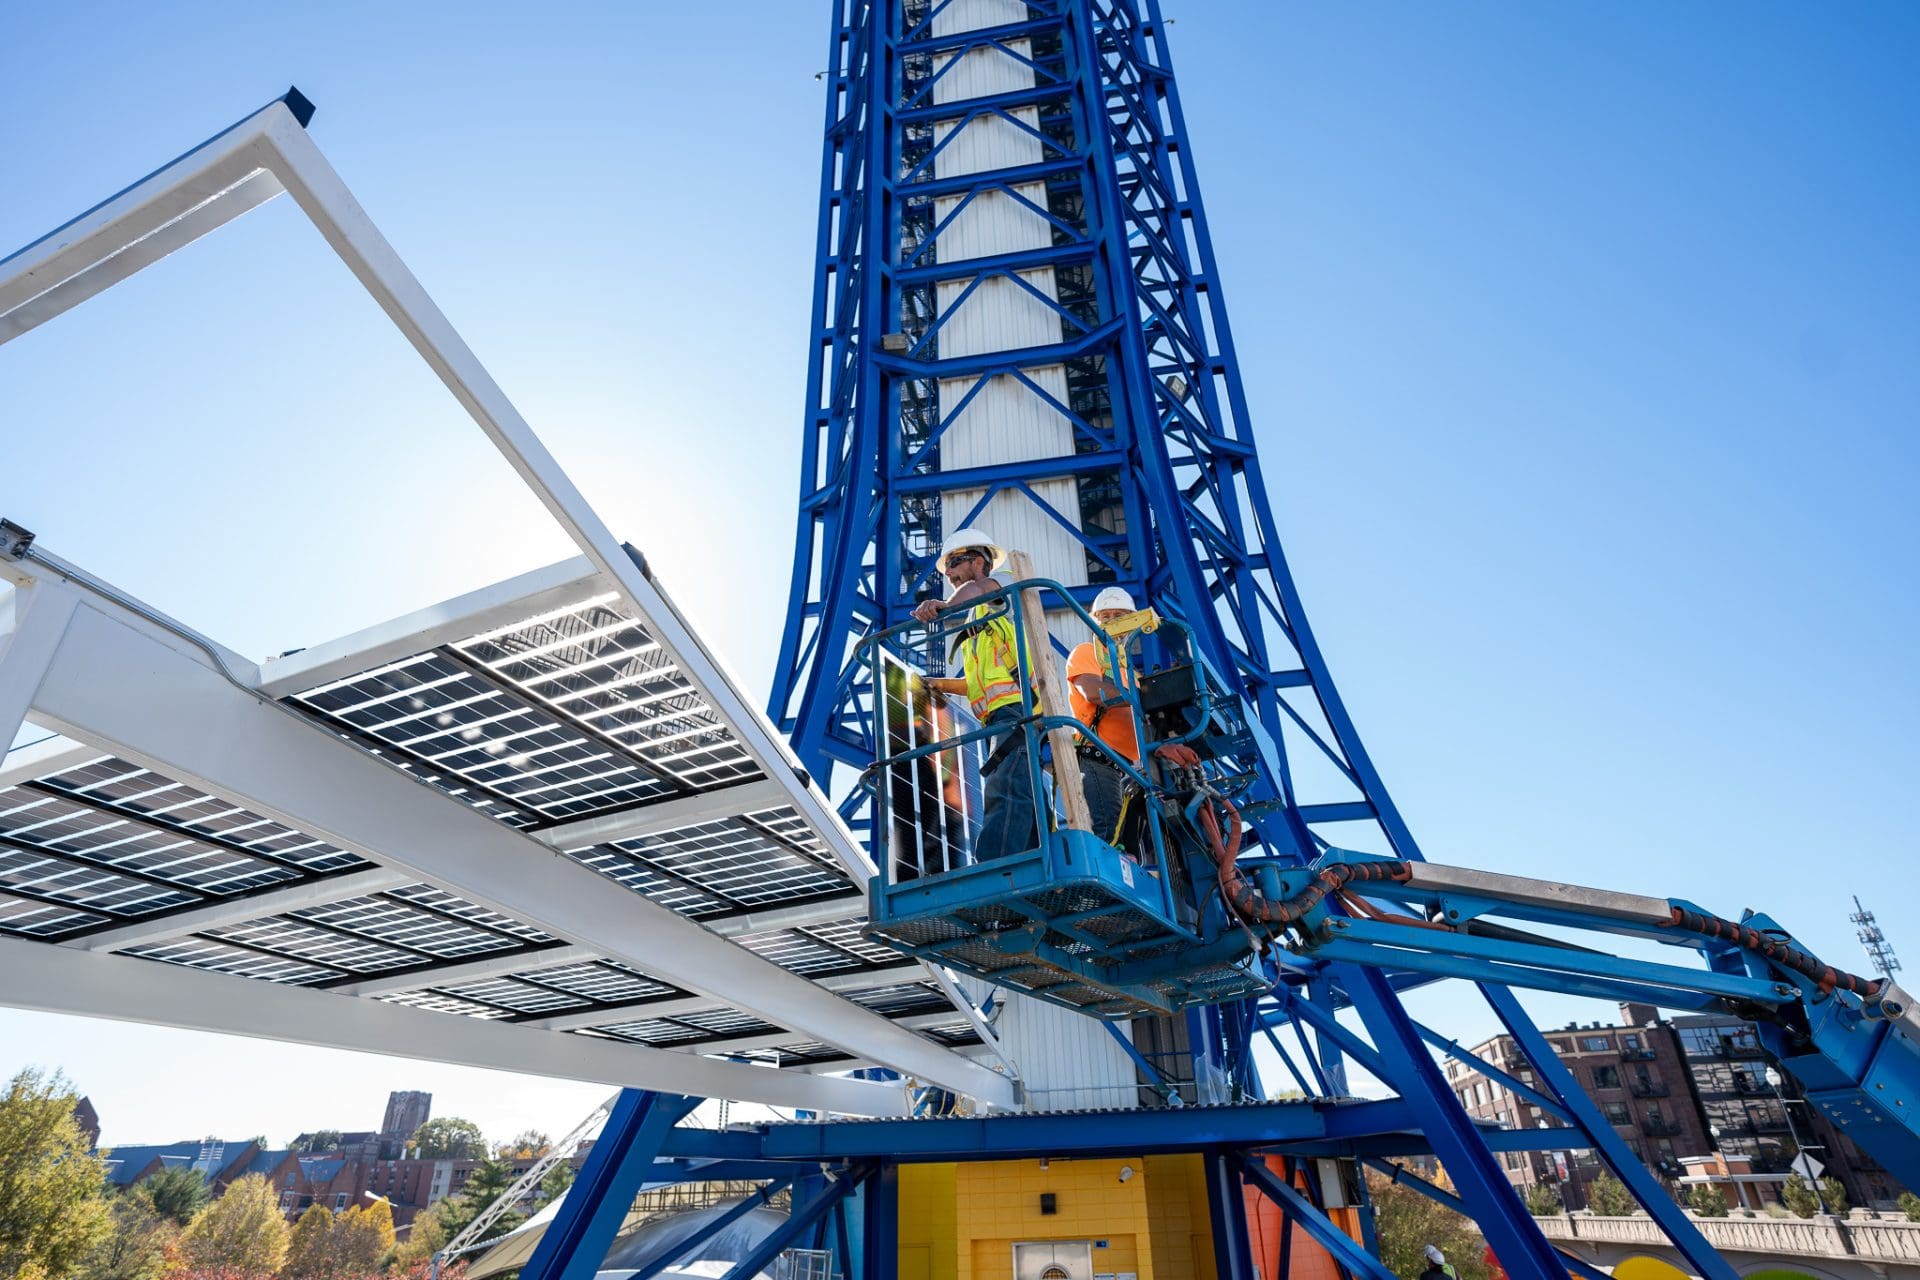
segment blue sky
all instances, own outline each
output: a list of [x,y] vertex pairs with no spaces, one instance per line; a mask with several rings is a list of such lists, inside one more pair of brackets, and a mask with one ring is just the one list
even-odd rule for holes
[[[1915,635],[1920,471],[1920,11],[1899,4],[1313,6],[1167,0],[1178,71],[1279,527],[1321,641],[1365,741],[1430,857],[1774,912],[1836,962],[1863,964],[1845,916],[1858,892],[1920,965]],[[798,457],[826,6],[769,0],[758,5],[56,6],[0,18],[0,253],[27,242],[296,82],[319,106],[313,134],[382,228],[616,530],[645,549],[672,591],[756,692],[765,690],[784,613]],[[566,545],[337,262],[282,201],[0,351],[0,510],[70,557],[254,656],[301,646],[567,554]],[[0,1069],[59,1063],[95,1096],[115,1141],[372,1122],[388,1087],[426,1087],[502,1136],[526,1122],[561,1131],[602,1092],[302,1050],[0,1012]],[[1466,1038],[1489,1031],[1484,1013],[1444,995],[1422,995],[1420,1008]],[[154,1059],[208,1064],[207,1089],[153,1090]],[[1605,1016],[1598,1006],[1542,999],[1543,1020]]]

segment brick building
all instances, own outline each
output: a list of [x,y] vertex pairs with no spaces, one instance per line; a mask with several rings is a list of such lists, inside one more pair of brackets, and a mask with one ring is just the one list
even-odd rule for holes
[[415,1132],[431,1118],[432,1093],[423,1091],[395,1091],[390,1093],[380,1130],[381,1148],[379,1155],[385,1159],[397,1159],[403,1154],[405,1145]]
[[1783,1071],[1777,1092],[1766,1076],[1773,1063],[1761,1045],[1752,1025],[1729,1016],[1676,1016],[1673,1024],[1687,1059],[1699,1105],[1719,1149],[1731,1155],[1748,1157],[1754,1174],[1784,1173],[1801,1147],[1844,1184],[1850,1205],[1890,1205],[1905,1189],[1892,1174],[1848,1138],[1819,1109],[1806,1102],[1798,1083]]
[[[1686,1061],[1673,1028],[1654,1019],[1632,1025],[1572,1025],[1547,1035],[1557,1056],[1637,1156],[1668,1183],[1683,1175],[1682,1157],[1706,1154],[1712,1148],[1703,1117],[1693,1104]],[[1476,1118],[1518,1128],[1558,1127],[1560,1122],[1495,1080],[1452,1061],[1447,1064],[1448,1080],[1470,1114]],[[1563,1198],[1573,1207],[1585,1207],[1589,1184],[1603,1168],[1589,1150],[1571,1149],[1502,1154],[1501,1159],[1510,1180],[1522,1188],[1544,1180],[1563,1185]],[[1475,1048],[1474,1053],[1526,1085],[1537,1084],[1536,1076],[1510,1036],[1499,1036]]]
[[[1618,1024],[1574,1024],[1545,1034],[1556,1055],[1638,1157],[1675,1192],[1688,1169],[1681,1162],[1722,1152],[1747,1161],[1756,1174],[1784,1172],[1801,1144],[1845,1185],[1853,1205],[1889,1205],[1904,1188],[1798,1095],[1790,1076],[1784,1080],[1785,1105],[1765,1078],[1769,1061],[1751,1024],[1730,1017],[1688,1016],[1665,1021],[1651,1005],[1625,1004]],[[1568,1208],[1585,1208],[1591,1183],[1603,1167],[1591,1151],[1573,1148],[1501,1155],[1509,1179],[1523,1189],[1541,1181],[1557,1184]],[[1449,1084],[1474,1118],[1516,1128],[1560,1128],[1559,1122],[1498,1081],[1451,1060],[1445,1065]],[[1510,1036],[1498,1036],[1474,1048],[1473,1053],[1525,1085],[1535,1085],[1536,1076]]]

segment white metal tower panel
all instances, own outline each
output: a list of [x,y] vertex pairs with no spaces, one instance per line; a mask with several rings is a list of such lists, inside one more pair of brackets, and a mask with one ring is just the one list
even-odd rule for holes
[[[1136,1066],[1101,1022],[1024,997],[1004,997],[1006,1008],[996,1025],[1003,1049],[1022,1075],[1028,1106],[1036,1110],[1136,1105]],[[1054,271],[1022,272],[1019,283],[1003,277],[945,282],[938,286],[939,354],[946,358],[1058,344],[1064,337]],[[942,436],[942,471],[1075,454],[1072,426],[1028,385],[1005,375],[991,378]],[[974,522],[991,531],[1005,546],[1027,551],[1039,573],[1071,586],[1088,582],[1086,553],[1073,531],[1081,527],[1078,480],[1065,477],[1030,482],[1031,497],[1015,488],[996,494]],[[1017,187],[1020,200],[1000,190],[936,200],[937,248],[945,264],[1050,245],[1044,184]],[[1040,162],[1044,157],[1036,108],[1017,108],[1008,119],[989,113],[935,129],[934,173],[943,178]],[[935,102],[949,103],[1034,87],[1030,43],[1018,40],[1004,49],[986,46],[936,65]],[[951,0],[934,14],[934,32],[943,37],[1026,20],[1024,0]],[[971,487],[942,493],[943,527],[952,528],[968,515],[987,490]],[[1037,385],[1061,404],[1068,402],[1067,378],[1062,365],[1027,370]],[[1050,616],[1050,629],[1068,646],[1086,638],[1085,627],[1070,613]],[[941,379],[938,397],[943,408],[961,403],[976,379]]]

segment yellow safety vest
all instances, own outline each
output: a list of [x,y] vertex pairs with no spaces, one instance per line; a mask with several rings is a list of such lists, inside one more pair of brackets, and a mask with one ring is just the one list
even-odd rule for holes
[[1017,636],[1012,618],[1005,611],[985,622],[986,615],[1003,606],[996,604],[975,606],[969,613],[970,628],[959,643],[968,698],[975,716],[983,720],[994,711],[1022,701],[1023,689],[1016,658]]

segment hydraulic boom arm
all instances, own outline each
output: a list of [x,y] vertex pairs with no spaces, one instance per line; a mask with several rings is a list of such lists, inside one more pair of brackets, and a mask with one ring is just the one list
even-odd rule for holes
[[[1767,1048],[1805,1087],[1808,1099],[1909,1185],[1920,1185],[1920,1016],[1907,994],[1889,980],[1858,977],[1820,962],[1766,915],[1749,913],[1735,923],[1690,903],[1422,862],[1410,862],[1334,849],[1304,869],[1262,859],[1220,860],[1220,887],[1240,922],[1284,949],[1281,968],[1312,970],[1322,962],[1344,961],[1386,969],[1704,1011],[1731,1012],[1754,1022]],[[1707,968],[1627,957],[1502,923],[1502,919],[1596,934],[1626,935],[1700,951]]]

